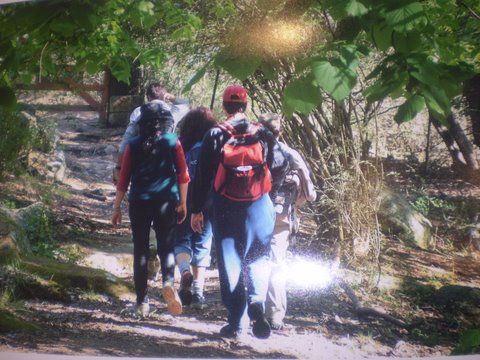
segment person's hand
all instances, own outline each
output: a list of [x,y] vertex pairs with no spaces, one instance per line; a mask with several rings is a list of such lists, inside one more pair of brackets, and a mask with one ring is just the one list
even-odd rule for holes
[[177,218],[177,222],[178,224],[182,223],[185,219],[187,214],[187,208],[185,203],[180,203],[176,206]]
[[197,213],[193,213],[191,217],[191,227],[195,232],[200,233],[203,231],[204,222],[203,213],[201,212]]
[[111,222],[114,227],[115,227],[120,224],[121,224],[122,218],[121,208],[114,208],[112,213]]
[[176,97],[175,95],[169,93],[165,93],[164,96],[164,101],[168,101],[173,103],[175,101]]

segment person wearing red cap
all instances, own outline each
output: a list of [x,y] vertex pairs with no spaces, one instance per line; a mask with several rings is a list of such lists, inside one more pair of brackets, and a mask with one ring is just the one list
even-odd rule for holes
[[[272,177],[270,197],[268,191],[260,195],[259,199],[248,201],[235,201],[217,192],[213,193],[213,215],[212,222],[219,274],[222,300],[228,312],[228,324],[220,330],[220,335],[224,337],[236,338],[242,333],[245,310],[253,322],[252,333],[259,338],[268,338],[270,334],[270,326],[264,315],[265,303],[270,273],[270,243],[274,226],[275,214],[271,198],[275,194],[284,178],[288,165],[286,157],[276,150],[279,146],[273,134],[267,129],[260,126],[256,133],[264,151],[267,165]],[[226,131],[226,127],[234,129],[235,133],[249,133],[256,126],[248,121],[244,113],[247,105],[247,93],[243,86],[234,84],[227,87],[223,94],[223,107],[227,117],[225,126],[212,128],[204,137],[193,182],[191,226],[194,231],[201,232],[203,228],[203,211],[223,154],[223,146],[232,136],[231,132]]]

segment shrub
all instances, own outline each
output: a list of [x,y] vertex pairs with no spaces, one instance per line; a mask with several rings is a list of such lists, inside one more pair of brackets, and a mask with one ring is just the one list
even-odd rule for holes
[[14,171],[18,169],[20,164],[25,163],[28,153],[31,150],[32,136],[28,119],[19,113],[11,113],[0,110],[0,138],[0,157],[3,161],[0,161],[0,177],[9,171]]

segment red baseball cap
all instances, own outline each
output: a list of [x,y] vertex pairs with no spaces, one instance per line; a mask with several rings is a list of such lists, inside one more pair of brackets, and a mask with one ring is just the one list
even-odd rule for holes
[[228,85],[223,94],[223,101],[226,102],[234,102],[247,103],[247,93],[244,87],[240,85],[235,84],[231,85]]

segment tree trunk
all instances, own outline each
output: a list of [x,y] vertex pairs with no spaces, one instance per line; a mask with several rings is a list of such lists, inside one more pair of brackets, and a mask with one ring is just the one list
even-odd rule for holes
[[464,87],[464,95],[467,101],[468,113],[470,117],[472,128],[474,143],[477,147],[480,147],[480,74],[478,74],[471,79],[465,82]]
[[449,128],[444,125],[430,113],[429,116],[432,123],[442,138],[453,160],[453,168],[461,173],[461,175],[465,175],[468,177],[472,176],[479,168],[478,162],[475,157],[472,147],[465,133],[453,114],[450,114],[447,119]]

